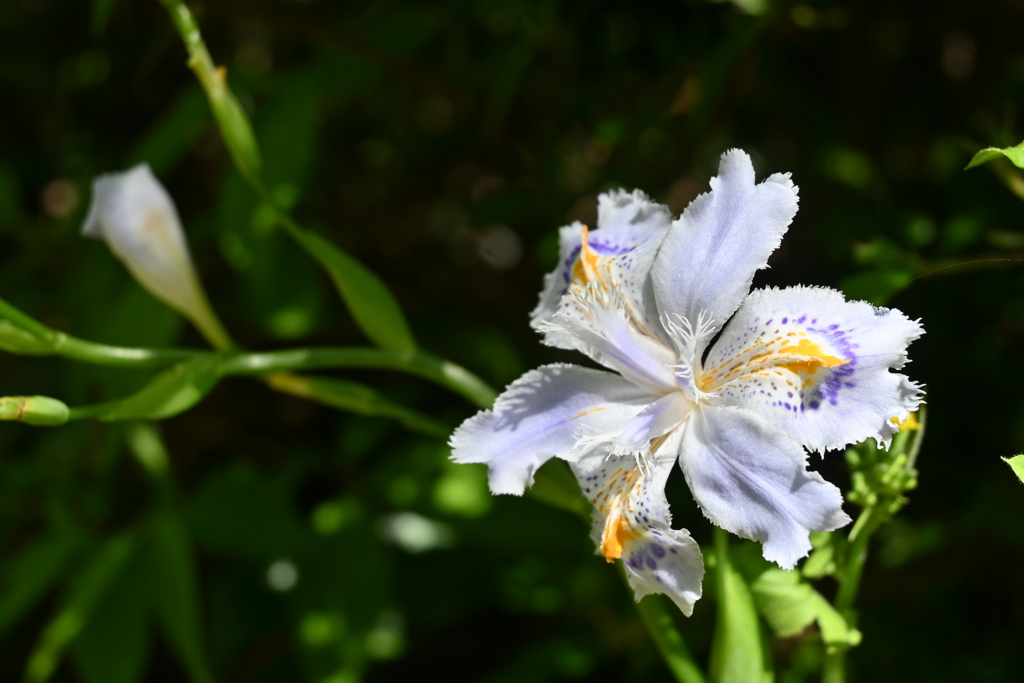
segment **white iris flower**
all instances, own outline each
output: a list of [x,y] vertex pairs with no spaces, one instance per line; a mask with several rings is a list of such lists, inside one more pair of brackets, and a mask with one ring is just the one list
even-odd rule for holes
[[697,504],[714,524],[742,537],[762,542],[764,557],[789,570],[810,551],[809,531],[830,531],[848,524],[839,489],[808,469],[806,448],[820,453],[873,437],[884,445],[923,398],[919,386],[893,371],[907,363],[906,346],[924,332],[921,326],[898,311],[845,300],[840,292],[820,287],[749,290],[755,271],[764,267],[797,212],[798,193],[788,174],[776,174],[757,185],[751,160],[743,151],[726,152],[709,192],[695,199],[679,219],[640,192],[613,192],[600,196],[598,229],[591,233],[579,223],[561,229],[561,261],[549,277],[531,321],[548,345],[579,350],[613,372],[562,364],[539,367],[512,383],[489,410],[466,421],[452,436],[453,459],[463,463],[487,463],[493,493],[522,494],[539,466],[553,456],[569,461],[583,490],[595,507],[594,539],[606,560],[623,559],[637,599],[649,593],[667,593],[687,616],[702,593],[703,555],[687,531],[673,529],[663,487],[677,458]]

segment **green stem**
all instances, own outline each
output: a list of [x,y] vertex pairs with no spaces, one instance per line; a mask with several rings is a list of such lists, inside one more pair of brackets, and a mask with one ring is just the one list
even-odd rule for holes
[[869,506],[862,511],[850,533],[845,567],[840,577],[838,590],[835,602],[835,607],[846,616],[852,608],[855,601],[861,578],[867,557],[867,548],[870,537],[877,526],[877,506]]
[[665,608],[659,596],[653,595],[644,598],[637,605],[637,609],[643,622],[663,659],[679,683],[707,683],[704,676],[674,623],[671,615]]
[[102,365],[146,367],[156,367],[194,358],[203,351],[180,349],[154,349],[117,347],[86,341],[52,329],[29,316],[0,298],[0,316],[35,336],[48,347],[51,353],[76,360]]
[[[854,605],[868,554],[868,543],[872,534],[879,524],[879,507],[874,505],[863,508],[849,535],[845,566],[838,577],[839,585],[835,601],[835,608],[852,624]],[[846,650],[838,650],[826,654],[823,666],[822,683],[846,683]]]
[[274,352],[229,355],[224,357],[219,369],[223,374],[238,375],[262,375],[270,372],[315,370],[340,367],[396,370],[419,376],[446,387],[460,394],[481,408],[489,408],[498,394],[490,386],[461,366],[439,358],[419,349],[412,354],[374,348],[325,348],[292,349]]

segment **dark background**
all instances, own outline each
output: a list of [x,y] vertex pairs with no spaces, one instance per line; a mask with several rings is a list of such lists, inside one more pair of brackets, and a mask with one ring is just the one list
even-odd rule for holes
[[[597,193],[610,187],[640,188],[678,212],[707,185],[722,151],[738,145],[752,154],[760,176],[788,170],[800,187],[801,209],[785,241],[754,285],[825,284],[921,318],[928,333],[911,347],[910,378],[928,384],[929,425],[911,503],[874,544],[859,602],[864,643],[850,655],[852,681],[1011,681],[1024,672],[1024,490],[999,458],[1024,450],[1021,354],[1024,337],[1024,181],[1008,163],[962,171],[978,147],[1018,143],[1024,88],[1024,2],[758,2],[564,2],[523,0],[332,2],[210,0],[193,6],[211,51],[254,120],[272,189],[302,223],[319,230],[380,274],[399,299],[421,344],[501,387],[537,364],[583,358],[541,346],[527,323],[544,275],[555,263],[558,227],[576,218],[595,225]],[[489,498],[481,468],[448,464],[446,445],[382,419],[343,414],[239,378],[223,383],[200,407],[160,425],[198,563],[205,644],[217,681],[663,681],[668,677],[613,570],[594,556],[584,523],[535,499]],[[156,0],[11,0],[0,4],[0,295],[52,326],[106,344],[203,346],[200,336],[136,285],[103,245],[78,236],[93,176],[147,160],[175,198],[213,304],[240,343],[254,349],[366,343],[318,267],[277,229],[231,164],[166,13]],[[0,578],[8,596],[18,553],[55,528],[73,527],[95,544],[128,528],[145,514],[156,494],[124,446],[125,426],[82,422],[51,430],[0,424]],[[0,359],[0,395],[47,394],[76,405],[125,395],[149,374],[4,355]],[[74,646],[52,680],[92,682],[88,661],[111,643],[146,656],[124,680],[188,681],[164,639],[147,627],[130,632],[111,606]],[[0,680],[17,680],[78,571],[77,560],[15,620],[0,621]],[[442,388],[394,372],[342,372],[454,426],[475,410]],[[669,486],[676,520],[706,546],[711,532],[680,479]],[[713,626],[714,601],[706,597],[680,628],[703,662]],[[426,527],[427,549],[412,553],[394,530],[410,520]],[[274,564],[299,571],[294,587],[275,591],[267,577]],[[821,467],[837,485],[849,485],[838,453]],[[99,605],[131,602],[126,578]],[[791,643],[776,641],[773,648],[785,664]]]

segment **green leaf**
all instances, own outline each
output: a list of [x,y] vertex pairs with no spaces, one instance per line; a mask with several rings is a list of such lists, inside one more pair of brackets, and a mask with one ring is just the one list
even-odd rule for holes
[[151,520],[151,545],[148,555],[148,574],[158,622],[169,644],[193,683],[209,683],[213,680],[204,649],[200,599],[191,542],[182,519],[174,512],[168,510],[157,514]]
[[1020,480],[1024,483],[1024,454],[1009,458],[1002,458],[1009,465]]
[[727,532],[716,527],[715,538],[717,566],[717,588],[718,612],[710,665],[711,679],[717,683],[759,683],[772,681],[773,676],[772,669],[758,619],[753,596],[742,576],[732,564],[729,554]]
[[33,607],[49,588],[72,569],[71,560],[83,548],[84,540],[82,536],[68,531],[56,531],[40,537],[7,562],[9,568],[0,585],[0,636],[4,633]]
[[310,255],[326,269],[357,323],[366,335],[380,347],[394,351],[411,353],[415,351],[416,345],[403,313],[393,295],[378,277],[355,259],[318,235],[291,224],[289,230]]
[[965,168],[965,170],[975,167],[1002,156],[1004,156],[1019,168],[1024,168],[1024,141],[1016,146],[1005,148],[999,148],[991,147],[983,149],[976,153]]
[[277,390],[319,402],[329,406],[363,415],[384,417],[396,419],[409,429],[438,437],[446,438],[453,432],[451,428],[400,404],[389,400],[373,389],[357,382],[322,377],[302,376],[286,373],[277,373],[269,377],[269,385]]
[[149,583],[141,553],[136,553],[130,559],[96,608],[92,616],[72,646],[71,656],[85,683],[134,683],[141,680],[149,652],[147,616],[151,605]]
[[799,572],[783,570],[772,566],[763,572],[749,585],[757,607],[776,635],[787,637],[797,635],[813,622],[817,621],[821,630],[823,639],[830,648],[843,648],[857,645],[861,638],[859,631],[848,626],[843,616],[808,583],[803,580]]
[[799,573],[775,568],[764,571],[750,586],[757,607],[775,633],[783,637],[790,637],[799,633],[816,618],[814,599],[816,592],[812,586],[801,581]]
[[74,641],[93,615],[97,605],[120,574],[136,547],[136,540],[133,534],[122,534],[106,541],[79,572],[69,587],[56,616],[43,631],[38,644],[30,656],[26,669],[25,680],[29,683],[40,683],[49,679],[56,669],[68,645]]
[[135,395],[105,404],[95,416],[104,421],[112,421],[136,419],[164,419],[178,414],[192,407],[206,396],[219,380],[218,362],[215,358],[204,356],[174,366],[160,373]]

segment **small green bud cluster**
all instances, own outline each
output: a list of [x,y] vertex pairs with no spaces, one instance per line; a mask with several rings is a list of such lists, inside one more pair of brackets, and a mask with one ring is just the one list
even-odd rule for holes
[[919,431],[904,430],[895,436],[888,450],[879,449],[875,440],[870,439],[847,450],[845,457],[851,473],[851,490],[847,496],[849,501],[863,507],[880,507],[889,516],[893,515],[908,501],[904,493],[917,487],[918,478],[914,462],[916,451],[915,444],[919,437]]

